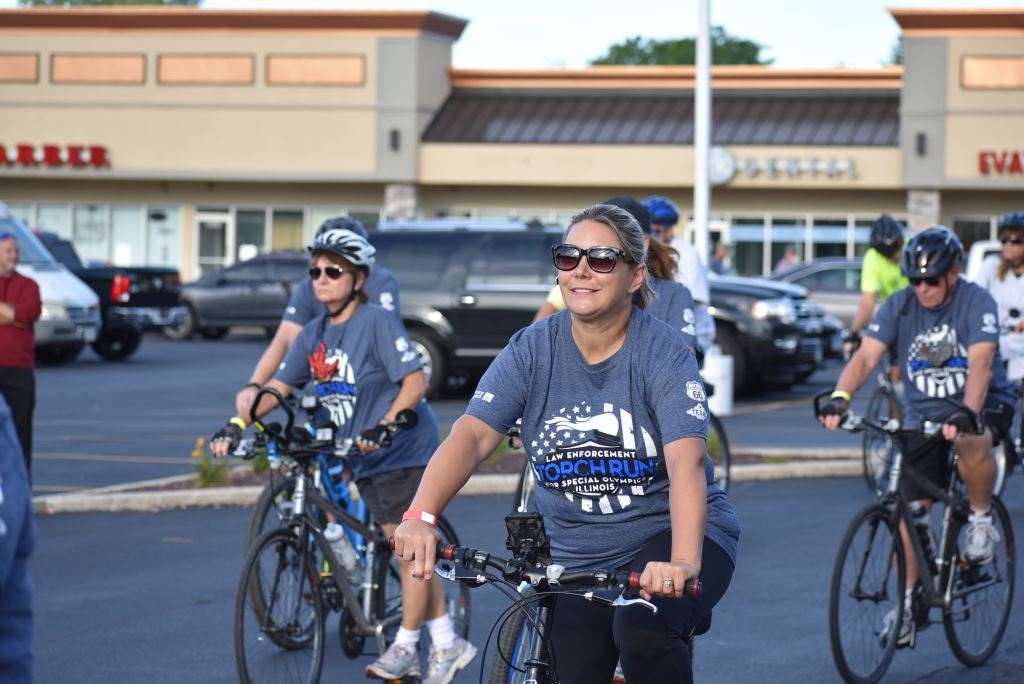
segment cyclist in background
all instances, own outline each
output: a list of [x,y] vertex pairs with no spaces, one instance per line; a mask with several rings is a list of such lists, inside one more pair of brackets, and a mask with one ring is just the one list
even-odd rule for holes
[[[1015,399],[999,359],[996,305],[991,296],[977,285],[960,278],[961,242],[948,228],[937,226],[913,235],[903,252],[901,270],[911,285],[886,300],[868,327],[862,344],[842,372],[829,402],[823,408],[821,422],[830,432],[838,428],[853,396],[891,347],[903,372],[907,427],[941,417],[943,441],[923,436],[907,442],[905,456],[909,465],[942,488],[948,481],[947,439],[959,455],[958,468],[968,492],[971,509],[962,556],[969,563],[983,564],[991,561],[997,533],[991,522],[990,505],[996,474],[993,447],[1007,436]],[[896,643],[902,647],[912,643],[916,626],[910,614],[913,587],[920,576],[915,557],[908,555],[903,624]],[[907,477],[901,482],[907,501],[918,502],[930,511],[932,503],[925,490]],[[985,408],[983,434],[975,434],[971,417],[945,403],[944,398],[956,399],[978,414]],[[896,618],[895,608],[887,617],[882,629],[891,628]],[[906,529],[901,525],[904,548],[911,548]]]
[[673,234],[680,217],[679,208],[675,203],[663,196],[652,195],[642,201],[650,215],[653,235],[664,243],[669,245],[675,250],[679,267],[676,273],[676,280],[687,287],[690,291],[695,304],[696,329],[698,342],[702,350],[708,350],[715,341],[715,323],[708,310],[710,298],[707,270],[696,249],[687,239]]
[[[438,443],[438,427],[433,413],[424,399],[426,383],[418,357],[396,317],[378,306],[366,306],[363,288],[374,266],[374,248],[358,233],[342,228],[329,228],[319,234],[310,249],[312,255],[310,275],[321,313],[301,330],[275,377],[267,383],[285,396],[313,381],[320,410],[333,425],[337,439],[355,438],[360,454],[349,459],[356,484],[374,519],[386,535],[392,534],[409,506],[425,466]],[[390,680],[420,675],[418,645],[421,627],[426,620],[432,642],[424,684],[445,684],[476,655],[475,647],[455,634],[439,578],[431,583],[413,582],[407,562],[402,569],[402,622],[393,644],[365,670],[368,677]],[[228,422],[211,440],[211,451],[220,458],[238,445],[250,415],[248,410]],[[413,429],[398,431],[391,440],[384,422],[393,421],[402,409],[415,409],[420,419]],[[264,415],[276,406],[272,397],[265,397],[256,408],[256,415]]]
[[[247,384],[236,394],[235,403],[236,412],[241,416],[246,416],[258,390],[272,378],[304,326],[323,312],[322,306],[314,294],[313,281],[305,276],[295,287],[274,337],[255,367]],[[392,313],[401,321],[399,306],[399,285],[392,272],[380,266],[375,266],[371,271],[364,288],[369,303],[375,304]],[[360,221],[350,217],[334,217],[326,220],[317,231],[317,237],[329,230],[347,230],[359,235],[364,239],[368,239],[367,231]]]
[[[642,595],[656,603],[657,614],[635,605],[609,610],[577,596],[556,596],[550,633],[553,660],[560,681],[586,684],[610,681],[619,658],[628,682],[692,682],[692,669],[684,639],[724,595],[733,573],[740,529],[732,504],[717,485],[704,447],[708,410],[695,358],[676,331],[643,311],[651,296],[641,227],[628,212],[609,205],[595,205],[575,216],[553,256],[567,309],[518,332],[487,370],[466,410],[432,458],[412,504],[396,534],[396,553],[413,561],[415,573],[432,574],[437,537],[428,521],[440,514],[475,469],[492,452],[518,417],[522,417],[522,439],[537,476],[536,501],[548,532],[553,560],[569,569],[596,568],[639,570]],[[697,577],[704,583],[700,596],[682,596],[686,580]]]
[[858,337],[871,320],[877,303],[884,302],[894,293],[907,287],[908,281],[900,270],[900,255],[904,245],[905,229],[900,223],[888,215],[883,215],[874,221],[871,228],[869,241],[870,245],[862,260],[860,284],[861,298],[850,332]]
[[1016,381],[1024,380],[1024,300],[1024,211],[1007,213],[999,222],[999,239],[1001,243],[1001,256],[994,255],[985,259],[976,282],[990,293],[996,301],[1000,325],[1000,352],[1007,364],[1009,380]]

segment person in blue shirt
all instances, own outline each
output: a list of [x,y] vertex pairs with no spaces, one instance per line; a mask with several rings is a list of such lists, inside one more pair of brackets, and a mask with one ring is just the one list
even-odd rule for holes
[[[381,307],[366,304],[365,285],[374,268],[374,249],[363,236],[344,228],[332,228],[319,234],[310,249],[312,256],[310,275],[316,297],[325,310],[301,330],[274,378],[266,384],[285,395],[312,382],[318,399],[318,410],[330,418],[337,439],[355,438],[360,454],[350,459],[354,480],[373,517],[386,535],[391,535],[407,510],[430,455],[438,445],[438,424],[425,399],[426,383],[420,362],[399,319]],[[476,647],[455,634],[439,578],[429,584],[413,581],[407,569],[402,573],[402,622],[394,642],[366,671],[367,676],[389,680],[420,676],[418,643],[421,626],[426,622],[432,636],[425,683],[444,684],[475,657]],[[211,440],[211,450],[216,457],[226,456],[238,443],[250,414],[246,411],[232,419]],[[393,421],[401,410],[414,409],[420,418],[414,428],[397,431],[390,446],[382,446],[384,422]],[[257,417],[275,408],[275,400],[267,395],[256,408]]]
[[[715,484],[705,445],[708,408],[696,361],[679,332],[643,310],[651,299],[642,229],[630,213],[611,205],[595,205],[575,216],[553,256],[566,309],[518,332],[486,371],[467,409],[431,459],[411,506],[396,532],[396,553],[410,561],[418,578],[432,575],[437,537],[425,518],[440,514],[476,468],[494,449],[517,418],[522,417],[522,441],[538,480],[536,500],[548,531],[552,560],[569,568],[633,569],[641,572],[641,594],[658,605],[656,615],[636,605],[610,610],[575,596],[557,596],[550,633],[557,678],[562,682],[609,682],[619,659],[627,682],[691,682],[692,668],[683,639],[724,595],[733,574],[740,529],[729,499]],[[700,597],[682,596],[686,580],[699,577],[704,585]]]

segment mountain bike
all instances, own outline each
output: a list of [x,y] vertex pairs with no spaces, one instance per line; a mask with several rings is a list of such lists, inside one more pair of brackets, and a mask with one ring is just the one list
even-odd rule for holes
[[[842,540],[832,576],[829,604],[829,634],[835,664],[844,680],[851,683],[878,682],[893,659],[902,625],[907,552],[914,554],[921,577],[914,590],[911,611],[915,625],[910,645],[915,646],[917,632],[932,624],[931,609],[939,609],[947,640],[956,658],[972,667],[984,663],[997,648],[1006,626],[1012,603],[1015,578],[1015,544],[1012,526],[1007,510],[997,495],[992,497],[992,517],[999,539],[991,562],[971,563],[962,558],[959,550],[970,510],[966,489],[956,469],[957,456],[950,447],[951,474],[946,491],[938,487],[905,463],[906,440],[922,433],[941,440],[941,423],[925,423],[921,428],[903,429],[894,420],[882,425],[848,412],[841,426],[850,431],[868,429],[885,433],[900,445],[894,455],[884,496],[856,514]],[[930,526],[917,526],[900,488],[901,478],[909,476],[937,502],[944,503],[938,549],[931,539]],[[978,416],[958,402],[946,400],[972,417],[977,432],[984,428]],[[899,531],[902,524],[909,530],[910,549],[905,548]],[[820,405],[829,392],[814,397],[815,416],[820,416]]]
[[[551,662],[549,643],[550,621],[555,595],[573,594],[610,607],[640,605],[656,612],[655,605],[639,597],[626,598],[626,592],[639,586],[640,572],[598,569],[567,572],[564,567],[551,562],[549,546],[541,515],[534,513],[511,513],[505,518],[508,535],[506,546],[514,555],[509,560],[484,551],[438,542],[436,573],[448,580],[474,586],[486,584],[496,587],[514,603],[497,618],[487,639],[489,646],[495,628],[499,628],[499,638],[489,675],[490,683],[555,684],[558,680]],[[687,595],[700,595],[700,580],[689,580],[684,588]],[[486,645],[481,660],[481,681],[486,663]]]
[[[331,430],[311,436],[305,428],[295,428],[294,413],[274,388],[262,388],[253,405],[265,394],[274,395],[288,416],[287,426],[265,426],[253,416],[257,435],[241,442],[233,454],[248,459],[262,452],[278,458],[291,490],[287,507],[282,507],[281,526],[262,533],[250,546],[236,594],[234,635],[236,665],[240,681],[318,682],[322,666],[326,616],[332,611],[339,611],[339,637],[342,650],[350,659],[362,655],[367,637],[373,639],[382,653],[400,624],[402,610],[400,568],[379,525],[359,519],[321,493],[323,471],[317,458],[325,454],[344,459],[352,452],[354,439],[335,440]],[[327,513],[348,530],[352,539],[360,539],[358,568],[350,576],[323,535]],[[458,585],[445,594],[456,632],[465,638],[469,630],[470,602],[468,587]],[[413,410],[400,412],[395,422],[388,424],[389,430],[414,427],[417,417]],[[438,519],[438,530],[450,543],[459,543],[448,521]]]

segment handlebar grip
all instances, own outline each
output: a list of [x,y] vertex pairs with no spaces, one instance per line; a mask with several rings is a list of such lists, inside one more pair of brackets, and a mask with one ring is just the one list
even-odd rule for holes
[[[702,591],[702,582],[696,578],[687,579],[683,590],[683,596],[691,596],[695,597],[700,595]],[[631,571],[625,583],[628,588],[637,590],[640,586],[640,581],[641,573],[637,571]]]

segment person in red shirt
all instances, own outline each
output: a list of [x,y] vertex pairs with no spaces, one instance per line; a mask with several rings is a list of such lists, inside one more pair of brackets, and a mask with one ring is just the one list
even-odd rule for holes
[[19,247],[14,235],[10,233],[0,233],[0,392],[6,400],[12,412],[16,430],[24,455],[27,473],[31,474],[32,418],[35,403],[34,348],[34,322],[39,318],[41,311],[39,288],[33,280],[17,273],[15,269],[19,260]]

